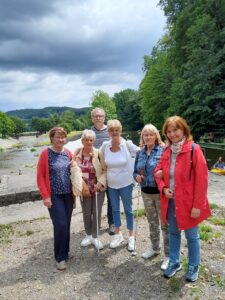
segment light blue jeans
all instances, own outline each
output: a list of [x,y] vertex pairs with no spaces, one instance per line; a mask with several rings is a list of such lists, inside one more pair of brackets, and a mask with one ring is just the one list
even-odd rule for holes
[[123,204],[126,217],[127,225],[127,229],[129,230],[133,230],[133,225],[134,221],[132,205],[132,196],[133,184],[132,184],[125,187],[116,189],[108,187],[108,192],[110,197],[112,208],[114,224],[117,228],[121,226],[121,222],[120,203],[120,197],[121,199]]
[[[180,255],[181,235],[181,231],[178,230],[174,207],[174,199],[170,199],[169,202],[168,214],[167,215],[169,227],[169,257],[171,261],[175,263],[179,263],[180,261]],[[200,241],[199,237],[198,226],[196,226],[189,229],[185,230],[184,229],[186,240],[187,238],[188,254],[188,264],[194,266],[196,266],[200,264]]]

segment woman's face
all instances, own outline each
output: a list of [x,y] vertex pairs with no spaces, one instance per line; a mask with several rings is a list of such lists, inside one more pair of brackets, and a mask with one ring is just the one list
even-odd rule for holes
[[184,131],[181,129],[174,125],[169,125],[167,131],[167,133],[166,134],[168,139],[173,143],[177,143],[181,141],[184,136]]
[[91,149],[93,146],[94,142],[94,138],[90,136],[88,137],[83,137],[82,139],[82,143],[84,147],[84,148],[89,149]]
[[52,144],[55,148],[63,148],[63,147],[66,143],[66,137],[63,133],[59,132],[56,131],[56,132],[52,138],[51,140]]
[[156,134],[153,132],[152,132],[147,131],[143,133],[142,137],[144,144],[151,147],[155,145],[157,140]]
[[120,137],[121,133],[120,130],[121,129],[117,127],[113,127],[108,130],[109,135],[113,140],[113,138],[117,138]]

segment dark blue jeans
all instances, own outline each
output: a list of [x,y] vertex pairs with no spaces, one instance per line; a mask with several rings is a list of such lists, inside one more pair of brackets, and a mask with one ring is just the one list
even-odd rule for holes
[[106,189],[107,201],[107,211],[108,225],[110,225],[114,224],[113,218],[112,207],[110,197],[108,190],[109,189]]
[[69,250],[70,236],[70,227],[71,219],[73,208],[73,198],[71,193],[69,194],[55,195],[51,195],[52,207],[48,210],[53,224],[54,232],[54,252],[55,260],[58,262],[68,259]]

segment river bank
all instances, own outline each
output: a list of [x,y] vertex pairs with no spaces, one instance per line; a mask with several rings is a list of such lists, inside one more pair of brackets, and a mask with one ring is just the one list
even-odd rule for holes
[[4,150],[12,148],[13,146],[20,143],[18,139],[10,138],[4,139],[0,138],[0,149],[3,149]]
[[[83,224],[80,202],[73,213],[71,228],[71,258],[68,263],[68,269],[64,272],[56,271],[53,255],[52,225],[47,210],[40,201],[32,203],[28,203],[0,208],[0,221],[5,225],[0,225],[0,298],[10,300],[37,300],[41,299],[46,300],[116,300],[179,299],[188,300],[192,299],[219,300],[225,299],[225,246],[224,225],[216,225],[215,220],[225,220],[225,208],[221,207],[217,208],[214,203],[212,212],[214,219],[206,221],[201,230],[203,237],[201,244],[202,260],[199,280],[192,284],[185,282],[184,275],[187,262],[187,251],[186,242],[183,236],[181,258],[183,270],[177,273],[175,277],[169,280],[164,279],[160,266],[164,253],[154,258],[146,261],[141,258],[141,253],[150,247],[148,222],[145,216],[139,216],[137,230],[137,256],[132,256],[127,250],[127,234],[125,228],[125,218],[122,216],[122,231],[126,241],[117,249],[113,250],[108,247],[111,240],[106,228],[108,228],[106,214],[107,206],[104,202],[101,225],[100,238],[104,245],[104,249],[100,251],[99,257],[93,246],[86,248],[80,247],[80,243],[85,234]],[[134,207],[136,210],[138,197],[134,197]],[[140,208],[143,204],[140,197]]]

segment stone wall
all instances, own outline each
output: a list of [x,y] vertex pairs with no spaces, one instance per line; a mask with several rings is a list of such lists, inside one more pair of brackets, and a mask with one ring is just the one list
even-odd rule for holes
[[18,192],[12,193],[0,194],[0,207],[9,205],[14,204],[20,204],[26,202],[32,201],[41,200],[40,194],[38,190],[33,190],[35,191],[30,191]]
[[3,175],[1,176],[0,177],[0,207],[3,206],[5,206],[13,204],[19,204],[25,202],[39,200],[41,199],[40,195],[38,190],[34,188],[24,188],[23,191],[19,191],[15,192],[10,191],[8,187],[9,176],[7,175]]

